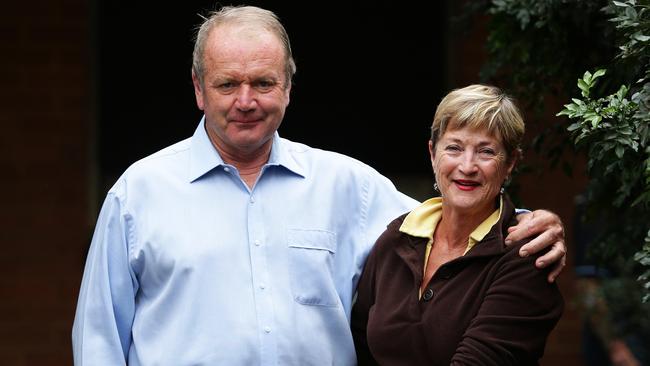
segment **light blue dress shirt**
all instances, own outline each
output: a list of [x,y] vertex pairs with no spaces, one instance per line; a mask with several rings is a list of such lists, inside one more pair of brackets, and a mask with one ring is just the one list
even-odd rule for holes
[[367,253],[388,222],[417,205],[416,201],[398,192],[390,181],[367,165],[346,156],[313,148],[275,136],[270,157],[253,189],[249,189],[240,177],[236,168],[224,163],[208,138],[202,120],[192,137],[153,154],[130,167],[109,191],[98,220],[85,268],[73,330],[74,361],[78,365],[301,365],[354,365],[356,360],[349,324],[352,299]]

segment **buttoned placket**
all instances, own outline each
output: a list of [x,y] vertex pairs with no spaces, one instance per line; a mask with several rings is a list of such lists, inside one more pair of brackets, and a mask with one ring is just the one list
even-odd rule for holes
[[271,286],[267,258],[268,245],[265,241],[266,235],[264,224],[266,221],[263,215],[263,197],[258,186],[267,166],[264,166],[255,184],[251,190],[238,175],[236,168],[230,167],[229,172],[237,176],[248,192],[247,213],[247,229],[252,281],[257,319],[260,345],[260,359],[263,365],[277,365],[277,343],[272,296],[273,287]]

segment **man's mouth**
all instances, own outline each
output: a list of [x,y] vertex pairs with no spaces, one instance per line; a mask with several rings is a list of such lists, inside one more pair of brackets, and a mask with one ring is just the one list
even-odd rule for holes
[[262,122],[264,120],[260,119],[231,119],[230,122],[240,123],[245,124]]

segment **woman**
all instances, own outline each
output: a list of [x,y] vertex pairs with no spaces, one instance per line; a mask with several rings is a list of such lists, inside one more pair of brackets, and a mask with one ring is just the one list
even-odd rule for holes
[[474,85],[451,92],[441,101],[434,118],[429,148],[436,184],[442,196],[428,200],[409,213],[394,220],[378,240],[369,257],[358,286],[358,296],[352,312],[352,326],[359,364],[402,365],[447,365],[451,364],[518,365],[536,364],[543,353],[546,338],[560,317],[564,303],[556,285],[546,282],[546,271],[536,269],[533,263],[540,254],[522,258],[517,253],[523,242],[508,246],[504,242],[508,227],[515,222],[515,210],[502,187],[520,155],[519,145],[524,132],[524,121],[512,100],[494,86]]

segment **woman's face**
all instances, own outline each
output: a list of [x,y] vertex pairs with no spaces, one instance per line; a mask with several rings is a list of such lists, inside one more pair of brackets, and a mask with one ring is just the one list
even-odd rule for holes
[[495,200],[505,179],[510,173],[514,167],[515,159],[508,163],[505,149],[500,136],[495,136],[484,130],[467,128],[461,128],[446,131],[438,140],[435,146],[429,141],[429,148],[433,168],[440,191],[444,198],[445,205],[465,215],[469,214],[488,215],[495,209]]

